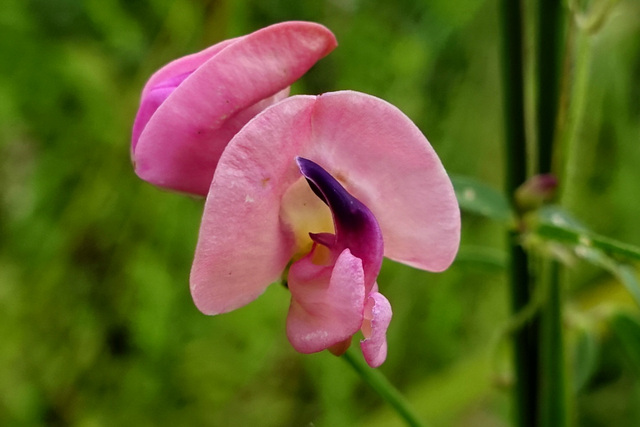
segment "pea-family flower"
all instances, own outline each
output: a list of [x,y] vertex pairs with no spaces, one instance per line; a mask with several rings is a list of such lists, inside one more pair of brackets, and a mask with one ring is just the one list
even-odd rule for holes
[[196,305],[203,313],[212,315],[231,311],[253,301],[271,284],[285,276],[292,296],[287,321],[287,337],[297,352],[308,353],[329,349],[336,354],[344,352],[357,332],[362,331],[361,349],[370,366],[378,366],[386,359],[386,332],[391,316],[391,305],[379,291],[376,279],[384,256],[420,269],[438,271],[447,269],[457,252],[460,232],[459,209],[451,183],[438,157],[420,130],[397,108],[375,97],[351,91],[343,91],[314,96],[293,96],[268,107],[243,127],[231,141],[220,158],[207,197],[191,275],[191,291]]
[[143,88],[139,109],[133,127],[131,151],[136,173],[141,178],[155,185],[176,191],[205,196],[208,191],[217,162],[227,143],[251,118],[268,106],[288,96],[290,85],[338,45],[330,30],[319,24],[293,21],[272,25],[245,36],[224,41],[199,52],[173,61],[154,73]]

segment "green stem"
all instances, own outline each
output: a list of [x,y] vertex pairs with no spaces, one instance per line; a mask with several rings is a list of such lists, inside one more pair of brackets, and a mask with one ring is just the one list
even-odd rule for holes
[[522,39],[521,31],[522,27],[520,1],[502,0],[502,59],[503,89],[503,105],[506,140],[507,167],[506,174],[506,190],[508,195],[512,196],[517,188],[527,179],[525,127],[524,96]]
[[541,403],[541,425],[547,427],[561,427],[567,425],[566,394],[566,381],[564,365],[564,351],[562,327],[562,307],[561,286],[559,278],[560,268],[558,261],[548,259],[543,261],[543,277],[546,282],[541,284],[547,288],[547,297],[541,311],[542,324],[541,331],[542,366],[541,392],[542,396]]
[[575,195],[567,183],[577,183],[582,181],[581,170],[582,160],[580,150],[584,129],[586,98],[589,83],[591,54],[588,34],[578,28],[573,24],[568,30],[569,43],[567,45],[571,56],[568,55],[566,71],[569,82],[565,85],[567,110],[565,114],[565,123],[562,129],[561,143],[563,144],[564,168],[561,175],[562,189],[561,199],[564,206],[569,209],[575,204]]
[[[541,328],[538,338],[541,358],[539,401],[539,420],[542,427],[562,427],[567,425],[566,417],[567,413],[564,360],[564,349],[562,325],[562,304],[560,280],[560,267],[557,261],[545,258],[541,263],[541,282],[536,286],[545,286],[547,297],[541,308],[540,316]],[[543,174],[552,172],[554,143],[562,134],[562,130],[557,127],[557,117],[559,109],[559,58],[562,35],[561,4],[560,0],[539,0],[538,4],[537,89],[538,98],[537,109],[537,131],[538,165],[537,173]]]
[[[525,130],[523,55],[522,48],[522,21],[521,2],[512,0],[502,0],[501,6],[503,97],[506,149],[506,193],[512,197],[516,190],[527,178],[527,160]],[[534,427],[537,423],[538,371],[537,331],[538,325],[535,318],[514,334],[515,405],[516,425],[523,427]],[[511,263],[509,276],[511,301],[511,309],[515,316],[529,304],[532,298],[529,276],[529,257],[518,242],[518,229],[509,233],[509,240]]]
[[537,65],[537,86],[538,102],[537,107],[538,131],[538,174],[550,173],[552,169],[553,148],[556,126],[556,118],[558,111],[558,105],[559,81],[558,77],[562,27],[560,19],[561,15],[561,0],[539,0],[538,7],[539,24],[538,28]]
[[[557,201],[570,210],[575,203],[576,193],[569,184],[580,182],[582,160],[580,151],[589,76],[590,53],[588,35],[575,24],[575,20],[570,20],[567,29],[563,92],[562,97],[564,101],[561,105],[559,129],[556,138],[562,149],[562,170],[559,172],[562,192]],[[542,416],[548,426],[556,417],[560,426],[569,425],[570,412],[575,409],[574,398],[566,393],[566,371],[564,362],[561,315],[562,311],[560,287],[552,283],[547,311],[544,315],[545,319],[545,334],[541,339],[546,342],[543,356],[544,364],[552,369],[553,359],[560,361],[555,364],[563,369],[554,373],[555,377],[550,377],[546,381],[545,400],[542,407]],[[557,354],[553,355],[553,345],[556,345]],[[555,396],[561,397],[554,401]]]
[[400,417],[402,417],[408,426],[416,427],[420,427],[424,426],[402,395],[387,379],[387,378],[378,371],[369,367],[361,357],[354,354],[350,348],[346,353],[342,356],[369,386],[373,389],[389,404],[393,407]]
[[[523,427],[532,427],[537,425],[537,415],[539,388],[539,355],[537,339],[539,328],[539,319],[537,313],[523,327],[515,332],[513,336],[514,342],[514,366],[516,383],[515,390],[517,425]],[[511,307],[513,315],[517,315],[529,306],[533,298],[533,293],[530,286],[530,278],[528,274],[529,258],[526,252],[514,241],[517,237],[514,233],[511,237],[511,245],[512,264],[510,272],[511,294]]]

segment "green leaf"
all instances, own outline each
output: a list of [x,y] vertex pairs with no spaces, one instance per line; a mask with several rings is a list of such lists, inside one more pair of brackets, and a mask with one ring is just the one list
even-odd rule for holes
[[632,266],[623,264],[618,264],[617,268],[616,275],[629,291],[632,295],[636,301],[640,306],[640,283],[638,280],[636,270]]
[[636,316],[623,312],[616,312],[610,319],[610,327],[617,337],[631,362],[631,364],[635,369],[637,374],[640,375],[640,321]]
[[588,230],[574,218],[557,206],[549,206],[540,210],[537,227],[535,233],[542,238],[559,242],[571,247],[576,256],[592,264],[600,267],[610,272],[622,283],[640,307],[640,285],[634,267],[615,258],[620,257],[640,260],[640,248],[599,235]]
[[618,279],[622,283],[640,307],[640,283],[637,279],[635,269],[630,265],[621,263],[610,257],[602,250],[584,245],[579,245],[574,248],[574,253],[581,258],[608,271]]
[[579,392],[587,383],[592,376],[598,366],[599,354],[599,341],[593,330],[583,326],[577,330],[575,340],[572,351],[573,387],[575,392]]
[[535,231],[537,235],[545,239],[552,240],[571,245],[598,249],[610,256],[617,256],[640,261],[640,247],[625,243],[603,236],[597,234],[588,230],[566,212],[555,206],[550,206],[540,210],[538,221]]
[[513,217],[511,209],[507,200],[502,193],[487,185],[473,178],[464,176],[451,176],[451,178],[457,198],[461,208],[466,211],[483,216],[501,222],[509,222]]

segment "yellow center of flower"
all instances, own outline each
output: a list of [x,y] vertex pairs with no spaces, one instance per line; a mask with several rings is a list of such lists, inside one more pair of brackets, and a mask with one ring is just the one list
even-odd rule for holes
[[287,190],[283,196],[281,204],[280,217],[283,225],[292,231],[296,246],[296,250],[293,260],[295,261],[310,252],[314,243],[308,233],[335,233],[333,221],[330,209],[311,189],[304,178],[301,177]]

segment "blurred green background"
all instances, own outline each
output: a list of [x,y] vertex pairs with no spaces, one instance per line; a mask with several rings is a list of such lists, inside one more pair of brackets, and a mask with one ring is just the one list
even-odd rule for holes
[[[135,177],[129,159],[130,131],[142,86],[151,73],[166,62],[220,41],[282,20],[314,20],[335,32],[340,46],[293,87],[294,93],[317,93],[348,88],[367,92],[396,104],[421,127],[451,173],[472,176],[502,189],[503,140],[496,1],[346,0],[300,1],[268,0],[3,0],[0,15],[0,426],[127,426],[192,425],[215,426],[388,426],[401,424],[378,397],[368,389],[343,361],[326,352],[308,356],[295,353],[283,334],[289,295],[282,286],[272,286],[259,300],[235,312],[217,317],[204,317],[192,304],[187,283],[203,202],[160,191]],[[445,274],[430,274],[387,262],[377,282],[394,307],[387,362],[380,368],[432,426],[498,426],[510,424],[508,345],[495,338],[509,318],[505,274],[504,227],[465,213],[460,257]],[[589,54],[583,114],[577,124],[576,172],[562,184],[567,208],[597,232],[640,245],[640,1],[621,0],[596,34],[586,37]],[[583,426],[640,426],[640,369],[602,319],[617,309],[638,315],[622,287],[608,274],[575,261],[570,267],[567,283],[567,352],[575,398],[573,420]],[[585,354],[576,331],[588,331],[593,348],[586,368],[573,359]]]

